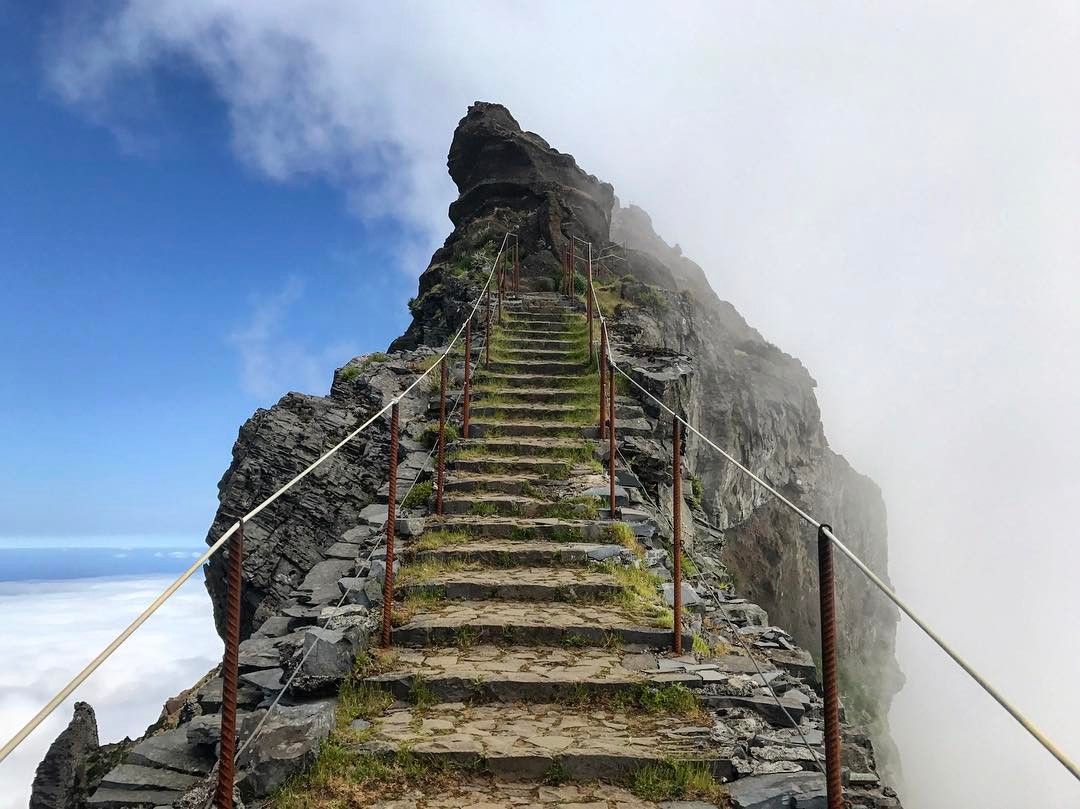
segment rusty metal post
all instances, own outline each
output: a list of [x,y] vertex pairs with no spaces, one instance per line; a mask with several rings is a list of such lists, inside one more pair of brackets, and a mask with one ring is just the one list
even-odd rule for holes
[[608,389],[609,397],[609,423],[608,427],[609,441],[609,468],[610,490],[610,514],[612,519],[616,519],[616,413],[615,409],[616,395],[615,375],[614,362],[610,368]]
[[833,547],[824,530],[832,528],[823,524],[818,532],[819,587],[820,599],[820,626],[824,707],[827,802],[828,809],[843,809],[844,800],[842,791],[840,710],[838,684],[837,637],[835,594],[835,581],[833,571]]
[[595,355],[593,342],[594,338],[593,315],[593,310],[595,299],[593,284],[592,264],[591,255],[591,243],[590,246],[590,257],[588,267],[588,280],[586,292],[587,319],[588,327],[589,362],[592,363]]
[[440,362],[440,393],[439,416],[439,426],[436,471],[436,516],[443,517],[443,502],[445,478],[445,438],[446,416],[447,372],[447,356],[444,356]]
[[516,294],[520,294],[520,265],[519,242],[515,236],[514,253],[514,290]]
[[391,408],[388,507],[386,526],[386,548],[383,596],[381,644],[385,649],[391,646],[392,612],[394,600],[394,551],[396,524],[397,469],[399,437],[399,405],[396,399]]
[[214,802],[216,809],[231,809],[233,805],[234,761],[236,750],[236,724],[238,677],[238,650],[240,639],[242,570],[244,535],[244,521],[241,517],[238,530],[231,539],[228,554],[225,650],[222,665],[222,695],[218,776]]
[[607,372],[607,336],[606,325],[602,323],[600,331],[600,354],[598,363],[599,369],[599,436],[603,438],[606,421],[605,417],[606,403],[606,395],[605,384]]
[[502,268],[499,277],[499,285],[497,303],[498,307],[497,314],[497,323],[501,325],[503,321],[503,302],[505,291],[505,270],[510,256],[506,255],[502,263]]
[[484,365],[485,368],[489,367],[490,361],[491,325],[491,293],[489,289],[486,297],[485,306],[485,343],[484,348],[485,352]]
[[673,487],[673,624],[674,631],[673,646],[675,654],[682,654],[682,516],[680,423],[677,416],[673,416],[673,457],[672,461]]
[[465,335],[465,350],[464,369],[463,392],[463,419],[462,438],[469,438],[469,425],[471,384],[471,314],[466,324]]
[[576,248],[576,244],[571,237],[570,252],[570,257],[568,265],[567,288],[567,293],[568,297],[573,298],[573,283],[575,268]]

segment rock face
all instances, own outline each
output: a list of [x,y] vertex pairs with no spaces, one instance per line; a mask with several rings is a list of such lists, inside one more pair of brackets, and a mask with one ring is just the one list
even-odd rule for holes
[[99,740],[95,713],[88,703],[76,702],[71,722],[52,744],[36,771],[29,805],[30,809],[79,809],[83,806],[89,790],[89,756],[98,750]]
[[[385,479],[390,449],[386,420],[382,418],[245,526],[243,637],[277,611],[293,589],[298,588],[346,531],[358,525],[363,509],[373,503]],[[303,470],[386,404],[414,376],[413,358],[373,355],[354,359],[337,371],[328,398],[289,392],[272,408],[258,410],[242,427],[232,453],[233,462],[219,484],[220,506],[206,538],[211,545],[233,522]],[[225,597],[225,556],[217,554],[206,568],[206,584],[212,599],[218,631],[222,634]],[[427,407],[426,397],[411,397],[402,404],[402,420]],[[405,450],[420,448],[416,441],[406,442]],[[335,592],[339,575],[327,580]]]
[[[625,338],[628,362],[645,366],[642,381],[725,449],[807,511],[830,523],[841,537],[871,568],[888,577],[886,510],[879,488],[828,447],[813,388],[817,385],[800,362],[768,342],[710,288],[701,268],[659,238],[643,210],[632,206],[615,210],[611,239],[627,245],[630,273],[678,294],[648,297],[635,306],[633,284],[623,283],[627,304],[618,306],[613,329]],[[735,578],[741,594],[761,604],[777,622],[789,629],[800,644],[819,654],[816,535],[809,527],[694,435],[685,438],[689,470],[701,480],[702,507],[708,522],[723,532],[721,557]],[[890,702],[904,681],[895,658],[895,632],[899,614],[859,572],[841,562],[837,566],[840,621],[840,659],[848,710],[872,729],[886,768],[898,763],[885,721]],[[686,374],[675,380],[648,371],[648,366],[672,368],[671,354],[686,358]],[[718,542],[703,533],[701,542]]]

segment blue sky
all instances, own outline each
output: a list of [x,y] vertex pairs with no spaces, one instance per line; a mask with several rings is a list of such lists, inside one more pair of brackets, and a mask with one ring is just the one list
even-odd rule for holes
[[369,228],[349,213],[339,191],[318,180],[274,182],[242,166],[231,150],[227,110],[210,86],[182,62],[157,71],[138,91],[143,99],[134,144],[61,102],[45,80],[43,46],[52,13],[48,7],[26,4],[6,8],[0,35],[0,90],[5,120],[0,130],[0,263],[4,292],[0,302],[0,434],[4,448],[0,474],[0,537],[174,535],[201,539],[216,505],[216,487],[240,424],[257,407],[270,405],[289,389],[326,394],[332,371],[357,353],[381,349],[407,325],[406,300],[415,293],[415,279],[400,270],[391,253],[399,233],[391,219]]

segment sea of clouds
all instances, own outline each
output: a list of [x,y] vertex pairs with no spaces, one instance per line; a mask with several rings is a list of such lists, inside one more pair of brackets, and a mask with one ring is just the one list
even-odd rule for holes
[[[81,579],[0,581],[0,646],[4,662],[0,669],[0,737],[7,740],[162,591],[191,559],[191,550],[94,549],[101,555],[128,559],[145,555],[151,559],[170,559],[175,572]],[[163,702],[195,682],[221,659],[221,643],[214,631],[211,605],[200,574],[195,575],[0,766],[0,809],[25,809],[35,769],[53,739],[70,721],[74,700],[89,701],[95,708],[102,742],[138,736],[159,716]],[[6,552],[0,559],[8,576],[13,563]]]

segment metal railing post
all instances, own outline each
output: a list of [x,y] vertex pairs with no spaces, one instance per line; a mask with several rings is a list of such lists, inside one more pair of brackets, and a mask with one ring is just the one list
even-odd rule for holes
[[843,809],[841,762],[840,704],[838,686],[837,635],[835,593],[835,582],[833,570],[833,550],[831,541],[824,531],[831,526],[821,525],[818,532],[819,585],[820,601],[820,627],[824,705],[827,802],[828,809]]
[[465,337],[464,358],[463,403],[463,420],[462,437],[466,439],[469,437],[470,394],[471,370],[471,315],[466,324]]
[[436,471],[436,516],[443,517],[443,504],[445,477],[445,438],[446,416],[447,372],[447,359],[444,355],[440,362],[440,393],[439,416],[439,426]]
[[676,655],[682,653],[682,529],[681,458],[680,424],[677,417],[673,417],[673,457],[672,462],[673,484],[673,608],[673,625],[674,631],[673,648]]
[[520,265],[519,242],[516,236],[515,238],[514,251],[514,290],[516,294],[520,294]]
[[573,298],[573,282],[575,269],[574,265],[576,257],[576,244],[571,236],[570,251],[570,255],[568,264],[567,283],[567,293],[568,297]]
[[607,373],[607,335],[606,324],[602,322],[600,330],[600,354],[598,363],[599,369],[599,437],[603,437],[606,421],[605,417],[606,401],[606,392],[605,385]]
[[397,471],[399,436],[399,404],[395,399],[391,411],[388,504],[388,511],[386,525],[386,544],[382,620],[381,644],[385,649],[391,645],[392,613],[394,598],[394,567],[396,520]]
[[501,325],[503,321],[503,302],[505,291],[505,269],[509,259],[509,255],[504,255],[503,267],[500,271],[499,278],[499,283],[497,301],[498,308],[497,313],[497,323]]
[[609,468],[610,490],[610,511],[611,519],[616,519],[616,449],[615,384],[615,377],[614,362],[609,372],[609,384],[608,388],[609,398],[609,423],[608,427],[609,441]]
[[595,355],[593,342],[594,338],[593,315],[593,306],[595,302],[595,298],[593,284],[592,261],[591,256],[591,243],[590,245],[590,254],[588,268],[588,280],[586,294],[587,316],[588,328],[589,362],[592,363]]
[[485,344],[484,348],[485,352],[484,363],[485,368],[489,367],[490,361],[490,342],[491,314],[491,292],[489,290],[485,307]]
[[222,695],[218,776],[214,801],[215,809],[231,809],[233,805],[234,761],[236,750],[236,724],[238,677],[238,649],[240,642],[242,571],[244,530],[244,521],[241,517],[238,529],[229,542],[228,555],[225,646],[222,665]]

